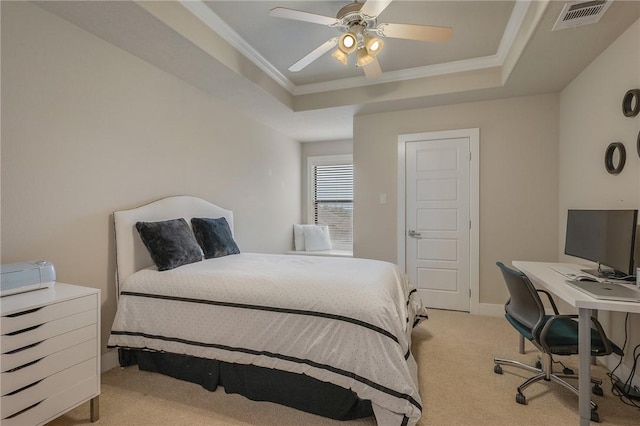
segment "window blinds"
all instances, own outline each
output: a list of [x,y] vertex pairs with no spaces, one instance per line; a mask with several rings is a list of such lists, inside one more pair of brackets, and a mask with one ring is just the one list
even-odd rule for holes
[[331,238],[332,244],[352,246],[353,212],[353,164],[334,164],[332,165],[317,165],[313,167],[314,207],[314,219],[316,224],[328,226]]

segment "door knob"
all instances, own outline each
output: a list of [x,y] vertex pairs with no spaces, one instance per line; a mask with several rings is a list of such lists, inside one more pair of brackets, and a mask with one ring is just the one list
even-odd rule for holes
[[409,230],[408,232],[408,236],[412,238],[420,239],[422,235],[414,230]]

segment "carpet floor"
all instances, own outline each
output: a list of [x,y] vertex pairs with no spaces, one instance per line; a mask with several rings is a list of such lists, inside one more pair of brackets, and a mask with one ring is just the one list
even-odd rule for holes
[[[413,352],[419,367],[420,392],[424,409],[419,425],[519,425],[578,425],[579,421],[577,396],[555,383],[535,383],[526,390],[528,406],[515,403],[516,388],[531,375],[523,370],[505,367],[502,376],[493,372],[493,358],[498,357],[517,360],[532,364],[537,360],[538,351],[527,342],[526,354],[518,354],[518,336],[504,318],[478,316],[465,313],[430,309],[430,319],[421,323],[413,332]],[[346,422],[331,420],[267,402],[255,402],[238,395],[226,394],[222,388],[210,393],[197,385],[129,367],[113,369],[103,374],[100,401],[100,420],[94,424],[105,426],[136,425],[210,425],[320,426],[327,425],[355,426],[376,425],[375,419],[369,418]],[[603,366],[593,366],[592,376],[603,379],[604,396],[591,396],[598,405],[601,425],[640,425],[640,410],[626,405],[611,393],[611,383]],[[89,403],[85,403],[48,424],[52,426],[89,425]],[[557,359],[577,371],[577,357],[564,357]]]

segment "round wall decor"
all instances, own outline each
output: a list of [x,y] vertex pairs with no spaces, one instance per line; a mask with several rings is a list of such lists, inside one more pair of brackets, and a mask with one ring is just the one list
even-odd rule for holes
[[640,132],[638,133],[637,142],[637,151],[640,158]]
[[624,145],[620,142],[614,142],[609,145],[606,150],[605,155],[605,167],[607,171],[611,174],[617,175],[623,170],[626,160],[626,151]]
[[627,117],[632,117],[637,115],[640,111],[640,89],[632,89],[627,91],[623,99],[622,106],[623,114]]

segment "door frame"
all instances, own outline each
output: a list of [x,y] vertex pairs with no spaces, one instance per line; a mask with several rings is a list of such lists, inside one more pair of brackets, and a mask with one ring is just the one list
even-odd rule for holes
[[397,199],[397,264],[406,274],[406,196],[406,144],[412,142],[464,138],[469,138],[470,144],[470,205],[470,219],[471,223],[470,236],[470,314],[479,313],[481,309],[479,299],[479,163],[479,153],[480,131],[479,127],[466,129],[405,134],[398,135],[398,176]]

